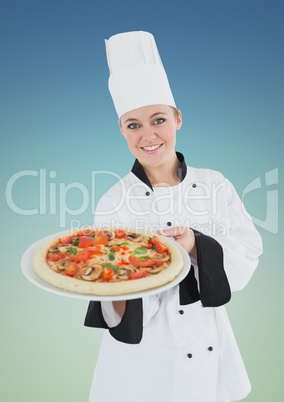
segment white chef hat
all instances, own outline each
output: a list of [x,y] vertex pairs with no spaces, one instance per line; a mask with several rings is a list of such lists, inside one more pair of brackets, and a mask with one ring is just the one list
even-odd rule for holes
[[148,105],[161,104],[176,107],[175,103],[166,74],[161,61],[154,37],[151,33],[139,31],[116,34],[105,41],[108,65],[110,70],[109,85],[109,89],[119,118],[125,113],[137,108]]

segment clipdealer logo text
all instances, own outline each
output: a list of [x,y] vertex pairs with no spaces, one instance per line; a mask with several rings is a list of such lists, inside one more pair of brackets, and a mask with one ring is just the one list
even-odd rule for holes
[[[141,216],[147,215],[147,211],[133,211],[131,201],[134,197],[132,192],[136,185],[126,188],[121,176],[115,172],[103,170],[91,172],[91,182],[89,188],[84,184],[77,181],[66,184],[66,183],[53,181],[57,176],[57,172],[53,170],[49,171],[44,168],[37,170],[22,170],[15,173],[7,180],[5,195],[8,207],[15,213],[23,216],[40,215],[59,215],[59,227],[66,228],[68,216],[74,216],[78,217],[84,213],[90,208],[91,214],[94,214],[97,202],[98,184],[100,180],[114,180],[121,185],[119,186],[120,198],[116,206],[110,210],[105,212],[105,214],[111,214],[117,211],[124,205],[128,207],[130,212]],[[258,204],[264,205],[265,214],[262,218],[249,214],[255,225],[273,234],[278,233],[278,210],[279,206],[278,181],[278,168],[275,168],[254,179],[246,185],[240,197],[244,204],[246,203],[246,198],[258,190],[262,190],[261,197],[258,197]],[[218,207],[218,193],[223,185],[213,183],[209,188],[203,183],[199,183],[202,191],[198,197],[190,195],[189,191],[184,194],[180,194],[180,204],[184,206],[188,206],[188,211],[191,215],[200,216],[216,214]],[[29,208],[21,206],[21,197],[16,194],[15,187],[28,177],[32,177],[35,182],[38,205],[34,205]],[[210,200],[211,210],[193,210],[190,206],[190,201],[203,201]],[[74,192],[80,193],[81,204],[75,208],[69,207],[71,197],[74,197]],[[169,186],[169,207],[163,212],[171,214],[171,202],[172,198],[171,189]],[[75,220],[77,227],[80,227],[80,220]],[[182,208],[179,208],[179,214],[183,213]]]

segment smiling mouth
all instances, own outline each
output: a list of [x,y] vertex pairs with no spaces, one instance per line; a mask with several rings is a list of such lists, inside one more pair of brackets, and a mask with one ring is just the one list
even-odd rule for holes
[[144,151],[151,152],[152,152],[160,148],[163,144],[157,144],[159,145],[147,146],[141,147]]

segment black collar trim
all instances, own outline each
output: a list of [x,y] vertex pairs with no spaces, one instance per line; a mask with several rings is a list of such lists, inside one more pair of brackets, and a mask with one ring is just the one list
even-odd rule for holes
[[[140,180],[145,184],[153,191],[153,188],[151,183],[143,167],[138,160],[139,159],[136,159],[132,168],[131,172]],[[177,172],[177,175],[180,181],[183,181],[186,176],[187,172],[187,166],[185,162],[184,156],[180,152],[176,152],[177,157],[180,162],[180,165]]]
[[138,160],[139,159],[136,159],[132,168],[131,172],[140,180],[145,184],[153,191],[153,189],[150,181],[144,170],[144,169]]

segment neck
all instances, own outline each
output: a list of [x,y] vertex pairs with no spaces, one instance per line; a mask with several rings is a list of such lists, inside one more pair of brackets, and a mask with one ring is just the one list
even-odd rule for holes
[[173,158],[166,163],[162,165],[156,167],[148,166],[143,166],[144,170],[148,177],[153,187],[168,187],[173,186],[179,184],[180,181],[177,175],[177,173],[180,163],[175,153]]

